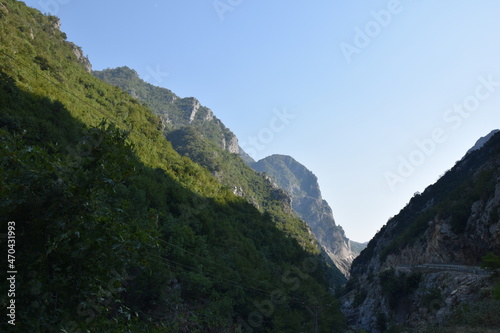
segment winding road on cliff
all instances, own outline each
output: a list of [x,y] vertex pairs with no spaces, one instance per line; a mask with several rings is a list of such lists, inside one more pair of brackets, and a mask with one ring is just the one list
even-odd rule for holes
[[416,265],[401,265],[396,267],[397,270],[422,270],[445,271],[450,271],[461,272],[480,275],[487,275],[491,274],[491,272],[482,268],[478,266],[473,266],[450,264],[420,264]]

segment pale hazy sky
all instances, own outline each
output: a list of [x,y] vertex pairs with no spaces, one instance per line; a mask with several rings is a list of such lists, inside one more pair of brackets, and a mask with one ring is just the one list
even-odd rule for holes
[[168,88],[181,97],[194,96],[213,111],[239,138],[243,147],[257,159],[276,153],[291,155],[318,176],[323,196],[332,206],[336,220],[353,240],[366,241],[408,202],[415,192],[422,191],[461,158],[477,139],[500,127],[500,2],[496,0],[465,1],[395,0],[358,1],[336,0],[311,2],[278,0],[162,1],[32,0],[27,5],[59,16],[69,40],[81,46],[97,70],[125,65],[134,69],[150,83]]

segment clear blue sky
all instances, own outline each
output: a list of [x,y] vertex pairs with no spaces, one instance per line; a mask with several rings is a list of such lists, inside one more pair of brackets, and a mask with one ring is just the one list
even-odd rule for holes
[[[358,1],[336,0],[311,2],[299,1],[227,0],[179,1],[167,0],[123,1],[32,0],[28,5],[59,16],[69,40],[81,46],[97,70],[126,65],[136,70],[151,83],[168,88],[182,97],[194,96],[213,111],[239,138],[241,143],[257,159],[276,153],[291,155],[318,175],[324,198],[332,205],[336,220],[353,240],[366,241],[408,202],[415,192],[422,191],[461,158],[477,139],[500,126],[500,45],[498,41],[500,4],[498,0],[461,1],[395,0]],[[284,121],[276,114],[288,114]]]

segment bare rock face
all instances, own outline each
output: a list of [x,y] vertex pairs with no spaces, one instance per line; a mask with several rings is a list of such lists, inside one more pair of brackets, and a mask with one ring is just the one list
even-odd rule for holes
[[56,30],[60,30],[61,26],[61,22],[59,18],[55,17],[52,18],[54,18],[53,21],[53,29]]
[[[487,293],[487,289],[492,287],[490,277],[478,267],[480,257],[489,252],[500,253],[500,222],[492,223],[485,223],[492,212],[487,207],[498,209],[500,186],[497,185],[495,196],[487,200],[488,204],[477,202],[473,205],[471,216],[468,222],[468,233],[456,234],[447,220],[435,219],[429,222],[429,226],[422,240],[404,248],[400,253],[388,255],[385,260],[377,258],[370,262],[368,272],[359,277],[359,284],[367,292],[366,299],[361,305],[354,305],[355,293],[344,300],[344,310],[356,327],[365,329],[369,332],[380,332],[377,328],[377,319],[382,312],[386,318],[393,318],[395,324],[406,324],[417,327],[423,323],[430,324],[440,324],[458,306],[479,300],[481,294]],[[380,288],[384,281],[377,274],[391,269],[408,274],[422,274],[416,290],[409,293],[407,303],[403,312],[399,304],[395,309],[390,307],[387,293]],[[380,240],[381,243],[389,244],[390,240]],[[376,276],[371,282],[369,275]],[[491,202],[496,202],[497,206],[491,206]]]
[[[492,285],[489,275],[471,271],[437,270],[420,270],[416,268],[399,268],[394,271],[395,278],[401,281],[406,281],[419,278],[418,283],[408,294],[393,296],[384,287],[387,283],[379,275],[370,280],[364,278],[360,281],[363,287],[355,290],[341,299],[342,307],[352,326],[374,333],[379,333],[384,331],[382,326],[388,322],[390,317],[391,325],[404,325],[412,327],[419,327],[423,325],[436,325],[443,324],[447,318],[458,306],[475,302],[485,297],[490,292]],[[361,303],[358,298],[363,293],[363,298]],[[380,318],[384,318],[385,323],[381,323]]]
[[226,136],[223,141],[223,145],[222,143],[223,148],[231,153],[235,154],[239,154],[239,143],[237,138],[234,134],[230,133],[233,135],[226,135]]
[[192,108],[189,119],[190,124],[191,123],[193,122],[195,118],[197,113],[199,110],[201,106],[198,100],[197,99],[193,99],[193,103]]
[[92,73],[92,66],[89,60],[83,53],[82,49],[78,46],[72,42],[68,42],[68,43],[71,47],[73,52],[75,55],[77,60],[84,68],[88,73]]
[[4,4],[0,2],[0,17],[4,16],[5,15],[9,14],[9,11],[5,4]]
[[317,178],[312,172],[289,156],[278,155],[274,155],[250,165],[257,171],[267,173],[271,179],[285,191],[289,194],[292,200],[292,206],[295,211],[309,226],[313,234],[324,251],[346,278],[350,276],[350,265],[358,253],[352,250],[350,241],[346,236],[344,231],[341,227],[336,225],[333,215],[332,210],[329,205],[322,197]]
[[487,135],[479,139],[473,147],[467,152],[466,156],[470,153],[481,148],[496,134],[500,131],[500,130],[496,129],[498,130],[494,130]]

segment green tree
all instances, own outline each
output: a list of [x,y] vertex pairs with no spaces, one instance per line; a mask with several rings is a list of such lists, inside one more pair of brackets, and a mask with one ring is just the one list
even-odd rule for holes
[[500,269],[500,257],[493,253],[491,252],[486,255],[482,257],[481,266],[482,268],[496,272]]

